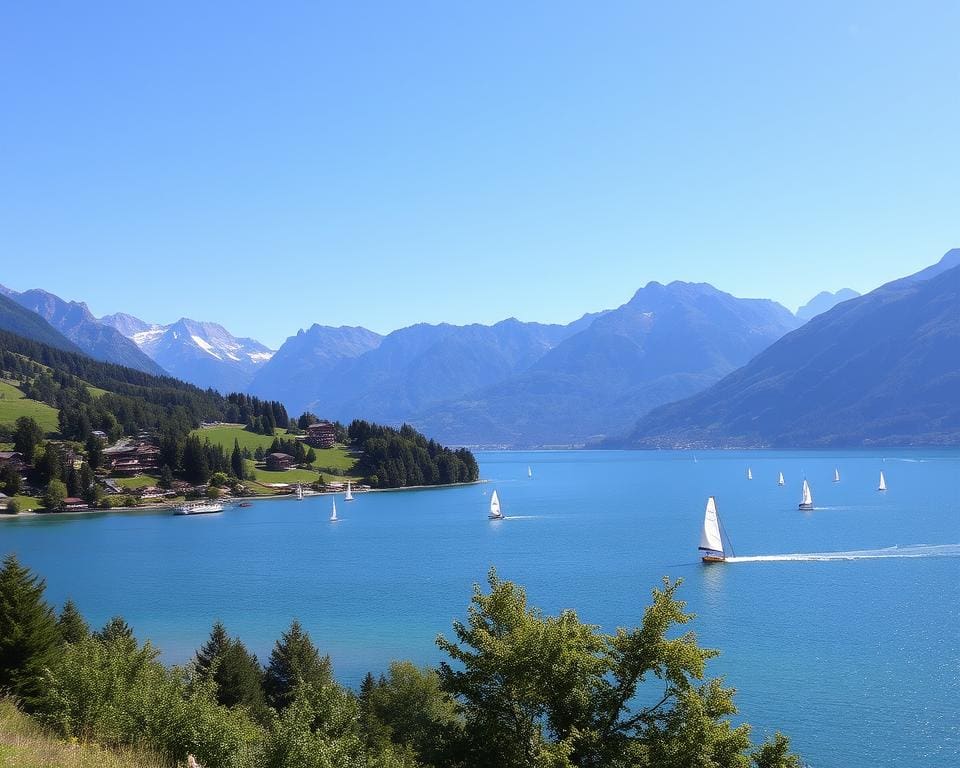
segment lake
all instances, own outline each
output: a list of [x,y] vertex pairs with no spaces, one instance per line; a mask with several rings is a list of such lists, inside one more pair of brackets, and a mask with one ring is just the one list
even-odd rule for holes
[[[6,520],[0,524],[0,552],[13,551],[48,580],[48,598],[59,605],[69,595],[94,625],[120,613],[172,663],[186,662],[219,618],[264,660],[277,636],[297,616],[332,662],[340,680],[354,686],[367,671],[381,672],[393,658],[434,664],[440,657],[433,639],[465,614],[473,583],[482,582],[490,566],[526,587],[531,603],[551,613],[566,607],[606,629],[638,624],[652,589],[664,575],[685,580],[679,594],[699,617],[691,624],[703,644],[723,651],[708,669],[735,687],[742,717],[755,726],[755,741],[779,727],[812,766],[874,767],[881,764],[936,768],[960,764],[960,452],[489,452],[477,454],[486,484],[445,489],[364,494],[349,504],[337,499],[341,523],[329,524],[330,497],[265,501],[218,515],[174,518],[169,511]],[[707,495],[714,495],[737,561],[704,567],[696,551]],[[487,521],[488,493],[497,488],[507,521]],[[797,511],[803,476],[811,482],[816,510]],[[880,470],[885,472],[889,491],[876,491]],[[784,488],[775,484],[779,470],[786,476]]]

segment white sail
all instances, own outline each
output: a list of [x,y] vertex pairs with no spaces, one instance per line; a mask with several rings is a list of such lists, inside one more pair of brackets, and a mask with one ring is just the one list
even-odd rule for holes
[[333,498],[332,503],[332,512],[330,518],[330,522],[337,522],[338,520],[337,515],[337,511],[336,507],[335,498]]
[[835,482],[839,482],[840,480],[840,476],[838,468],[835,468],[835,471],[833,481]]
[[494,490],[490,502],[490,508],[489,517],[492,519],[499,519],[503,517],[501,510],[499,498],[496,490]]
[[707,501],[704,520],[699,549],[707,551],[723,553],[723,545],[719,526],[719,522],[715,499],[711,496]]
[[802,493],[801,506],[812,508],[813,504],[812,495],[808,481],[804,479],[802,487]]
[[751,468],[748,468],[747,471],[747,478],[748,480],[752,480],[753,479],[752,472]]
[[780,486],[784,486],[785,482],[784,477],[782,472],[780,472],[778,478],[778,485]]
[[353,501],[354,499],[352,494],[351,483],[352,482],[348,481],[347,486],[345,497],[345,501]]
[[528,478],[532,478],[532,470],[530,466],[528,466],[528,468],[527,472]]
[[887,487],[883,471],[880,471],[879,483],[878,488],[879,491],[886,491]]
[[299,501],[303,499],[303,494],[302,485],[298,483],[296,493],[296,497]]

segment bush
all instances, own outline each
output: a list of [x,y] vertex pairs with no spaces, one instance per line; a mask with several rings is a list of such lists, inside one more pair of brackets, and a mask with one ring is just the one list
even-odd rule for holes
[[19,514],[21,510],[20,503],[15,499],[9,499],[6,506],[5,511],[8,514],[14,515]]

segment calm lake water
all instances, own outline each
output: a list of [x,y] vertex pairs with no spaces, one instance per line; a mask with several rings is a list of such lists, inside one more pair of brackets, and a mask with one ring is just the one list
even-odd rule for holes
[[[263,658],[292,617],[299,618],[321,648],[332,656],[338,678],[355,685],[366,671],[383,671],[391,659],[437,662],[434,638],[465,613],[472,587],[494,564],[502,576],[525,584],[531,602],[549,612],[573,607],[583,619],[609,628],[637,625],[652,588],[664,575],[685,580],[680,593],[698,617],[692,625],[703,644],[723,650],[708,670],[739,689],[737,700],[757,739],[780,727],[813,766],[960,766],[960,452],[888,453],[497,452],[479,454],[484,486],[361,495],[351,504],[338,503],[342,523],[328,524],[330,497],[263,502],[217,515],[188,518],[146,513],[8,520],[0,524],[0,552],[13,551],[47,578],[49,599],[59,604],[69,595],[95,625],[120,613],[172,663],[187,661],[217,617]],[[715,494],[724,525],[742,562],[701,566],[696,550],[706,497]],[[508,521],[487,521],[488,493],[498,489]],[[811,481],[816,511],[797,511],[803,475]],[[881,468],[890,489],[876,492]],[[786,476],[785,487],[776,486],[778,470]],[[842,482],[831,482],[837,466]]]

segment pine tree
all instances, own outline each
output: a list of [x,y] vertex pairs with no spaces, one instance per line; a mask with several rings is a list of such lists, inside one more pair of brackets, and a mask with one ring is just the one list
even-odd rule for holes
[[102,629],[94,633],[94,637],[99,640],[106,643],[111,643],[121,639],[128,640],[134,639],[133,630],[121,616],[115,616],[106,623]]
[[20,564],[14,554],[6,557],[0,570],[0,689],[8,690],[18,697],[29,710],[36,705],[43,690],[43,677],[45,670],[53,661],[60,637],[54,612],[43,598],[46,583]]
[[57,624],[61,637],[64,642],[73,644],[85,639],[90,635],[89,627],[71,599],[68,599],[65,603],[57,620]]
[[302,683],[311,683],[319,687],[332,682],[330,658],[326,656],[322,657],[298,621],[294,620],[287,632],[283,633],[272,650],[264,681],[264,686],[268,703],[279,711],[284,709],[293,702],[295,688]]
[[223,624],[217,620],[213,626],[209,638],[197,652],[194,661],[198,676],[206,680],[212,675],[216,661],[222,657],[230,641],[229,637]]
[[238,439],[235,438],[235,442],[231,458],[231,467],[234,475],[239,479],[243,480],[245,467],[242,453],[241,452]]
[[169,465],[163,464],[158,482],[158,486],[163,489],[168,489],[172,488],[174,480],[172,472]]
[[263,670],[254,654],[249,652],[240,639],[231,639],[222,655],[214,676],[217,687],[217,700],[221,705],[229,707],[244,706],[258,719],[266,712],[266,704],[263,686]]

